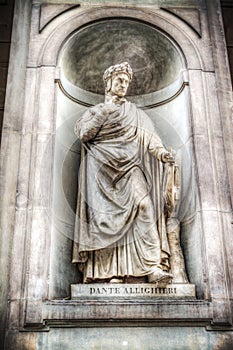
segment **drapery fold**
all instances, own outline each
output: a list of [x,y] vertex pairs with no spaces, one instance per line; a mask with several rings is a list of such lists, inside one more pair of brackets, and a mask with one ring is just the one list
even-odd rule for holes
[[[167,179],[166,173],[167,169],[161,161],[161,155],[165,150],[150,118],[133,104],[129,102],[116,106],[116,111],[107,117],[101,114],[101,105],[87,111],[77,123],[74,131],[83,143],[78,185],[78,195],[74,235],[73,256],[73,263],[77,263],[80,269],[84,274],[84,281],[89,281],[110,278],[114,276],[144,276],[152,273],[155,266],[162,265],[164,270],[169,270],[169,249],[164,212],[164,188],[163,179]],[[142,204],[147,206],[147,214],[141,215]]]

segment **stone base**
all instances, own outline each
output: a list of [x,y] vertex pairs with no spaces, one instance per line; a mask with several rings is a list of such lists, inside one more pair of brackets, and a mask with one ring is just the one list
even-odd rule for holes
[[175,299],[179,298],[186,299],[195,299],[195,284],[169,284],[165,287],[158,287],[153,284],[148,283],[142,284],[121,284],[99,283],[94,283],[90,284],[71,284],[71,300],[84,299],[101,299],[108,298],[135,299],[139,298],[156,299]]

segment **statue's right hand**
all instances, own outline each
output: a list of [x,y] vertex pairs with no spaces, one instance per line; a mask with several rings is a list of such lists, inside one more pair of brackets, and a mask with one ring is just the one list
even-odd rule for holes
[[108,116],[114,117],[114,115],[119,113],[119,107],[112,103],[104,103],[93,107],[89,110],[92,115],[98,117],[96,118],[100,119],[104,121]]
[[105,115],[106,115],[106,116],[116,112],[119,110],[119,106],[115,105],[117,104],[109,103],[104,103],[106,104],[102,104],[100,108],[101,108],[101,112]]

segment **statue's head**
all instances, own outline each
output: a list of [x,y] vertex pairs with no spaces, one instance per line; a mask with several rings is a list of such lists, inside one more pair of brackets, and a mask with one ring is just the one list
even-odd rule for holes
[[130,66],[128,62],[124,62],[119,64],[111,66],[104,72],[103,78],[105,86],[105,93],[118,96],[121,97],[125,96],[126,93],[130,82],[131,82],[133,74],[132,68]]

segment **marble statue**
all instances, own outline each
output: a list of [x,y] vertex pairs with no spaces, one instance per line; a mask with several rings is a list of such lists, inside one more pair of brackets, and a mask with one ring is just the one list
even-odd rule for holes
[[[125,96],[133,75],[132,69],[127,62],[108,67],[103,76],[105,87],[105,102],[88,109],[76,123],[75,132],[82,144],[82,151],[81,158],[73,253],[73,261],[82,273],[84,283],[102,282],[119,283],[123,282],[130,277],[134,278],[145,277],[148,283],[171,283],[173,276],[170,264],[170,246],[167,229],[171,224],[171,214],[174,208],[173,191],[174,183],[170,180],[174,177],[175,159],[173,153],[165,149],[149,117],[134,104],[126,100]],[[179,254],[183,255],[180,249]]]

